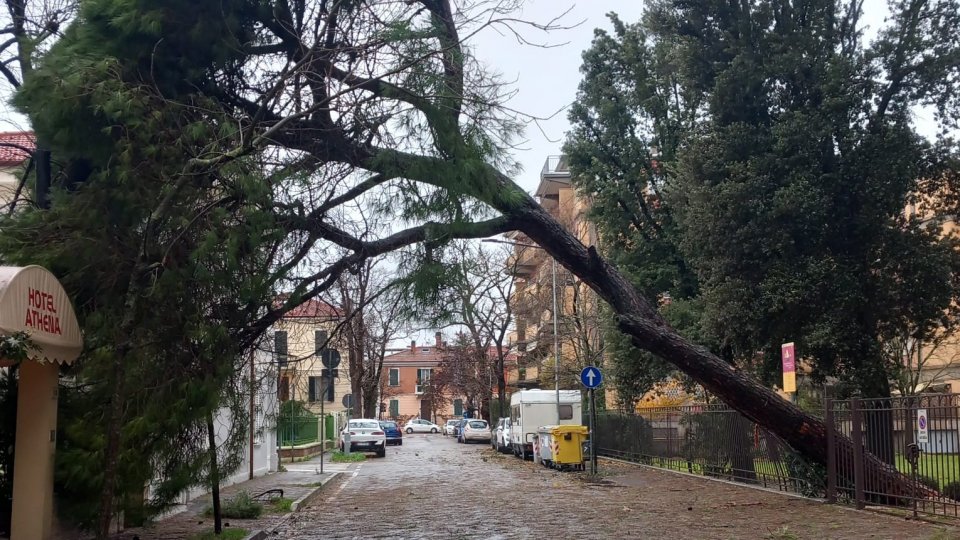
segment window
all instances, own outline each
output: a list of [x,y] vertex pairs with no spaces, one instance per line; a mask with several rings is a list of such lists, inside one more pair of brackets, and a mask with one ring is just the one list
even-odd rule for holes
[[389,383],[388,381],[389,386],[399,386],[399,368],[390,368],[389,371]]
[[327,332],[324,330],[315,330],[315,352],[316,356],[320,356],[321,352],[327,339]]
[[417,382],[415,390],[415,394],[420,394],[424,393],[425,388],[429,383],[432,376],[432,368],[418,368],[417,373]]
[[281,377],[279,381],[278,389],[279,401],[287,401],[290,399],[289,394],[289,386],[290,386],[288,377]]
[[514,406],[512,407],[511,408],[511,420],[514,424],[515,423],[519,421],[520,413],[520,407],[518,406]]
[[457,416],[462,416],[463,412],[463,400],[461,399],[456,399],[453,404],[454,406],[454,415]]
[[571,420],[573,417],[573,405],[559,405],[558,410],[560,416],[559,420]]
[[399,401],[395,399],[391,399],[389,403],[389,409],[391,417],[399,417]]
[[254,402],[255,408],[254,427],[254,444],[258,445],[262,444],[264,440],[265,423],[264,396],[261,394],[257,394]]
[[[324,395],[327,402],[334,402],[334,397],[335,383],[334,379],[336,375],[327,370],[323,370],[323,375],[319,378],[318,383],[321,386],[318,386],[317,393],[320,397]],[[311,377],[312,380],[315,377]]]
[[310,376],[308,379],[308,402],[314,402],[318,401],[318,397],[321,392],[321,378],[319,377]]
[[274,334],[274,355],[279,367],[284,369],[287,365],[288,361],[288,339],[286,331],[276,331]]

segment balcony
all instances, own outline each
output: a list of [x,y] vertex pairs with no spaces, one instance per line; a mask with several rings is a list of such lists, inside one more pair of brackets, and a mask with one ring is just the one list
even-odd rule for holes
[[547,157],[541,172],[541,176],[556,175],[569,176],[570,172],[568,163],[567,156],[563,155],[553,155]]

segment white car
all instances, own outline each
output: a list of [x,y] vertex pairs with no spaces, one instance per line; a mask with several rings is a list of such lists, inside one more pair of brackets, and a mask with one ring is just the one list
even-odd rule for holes
[[405,433],[409,434],[414,433],[439,433],[443,429],[439,426],[427,420],[419,419],[412,419],[406,423],[403,429]]
[[491,432],[489,424],[485,420],[479,419],[471,419],[464,424],[460,438],[466,443],[473,441],[482,441],[489,442],[491,437]]
[[369,419],[350,419],[346,427],[341,432],[339,442],[339,447],[341,451],[345,451],[345,436],[348,432],[350,436],[350,443],[349,447],[350,451],[354,451],[375,452],[378,457],[385,457],[386,435],[384,431],[377,420]]
[[490,442],[493,449],[503,453],[508,453],[510,450],[510,428],[511,422],[509,417],[503,417],[505,418],[500,418],[496,426],[491,428],[491,437]]
[[450,436],[454,435],[455,430],[456,426],[460,419],[456,418],[454,419],[448,419],[446,423],[443,428],[443,434],[446,436]]

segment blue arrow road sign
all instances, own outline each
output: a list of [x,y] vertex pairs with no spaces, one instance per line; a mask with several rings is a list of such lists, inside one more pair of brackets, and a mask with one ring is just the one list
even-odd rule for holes
[[594,366],[587,366],[581,371],[580,378],[583,385],[587,388],[596,388],[602,383],[603,377],[601,371]]

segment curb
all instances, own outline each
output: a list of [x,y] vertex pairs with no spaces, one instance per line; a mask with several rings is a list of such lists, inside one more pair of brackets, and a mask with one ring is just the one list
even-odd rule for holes
[[320,485],[314,488],[299,498],[291,504],[291,513],[298,511],[299,508],[308,503],[318,496],[324,487],[331,481],[339,476],[339,472],[330,473],[327,478],[320,481]]
[[291,504],[291,512],[286,515],[273,525],[267,530],[255,530],[243,540],[263,540],[268,538],[268,532],[274,531],[286,522],[303,506],[319,496],[325,486],[332,481],[339,477],[340,472],[335,472],[325,479],[320,481],[320,485],[315,487],[307,493],[299,498]]

